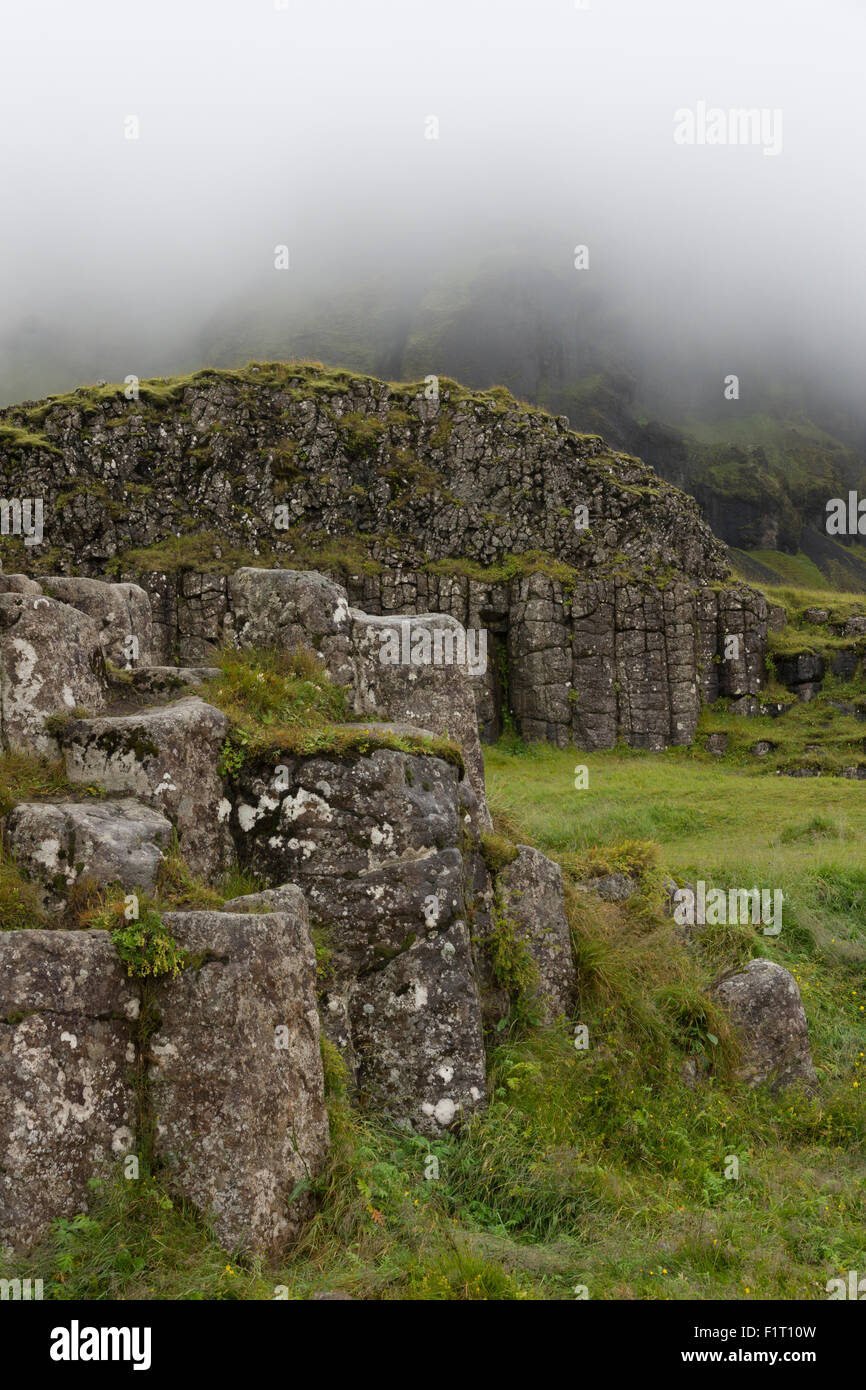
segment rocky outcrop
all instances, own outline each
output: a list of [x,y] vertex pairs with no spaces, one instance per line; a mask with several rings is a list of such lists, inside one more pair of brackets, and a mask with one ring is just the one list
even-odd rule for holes
[[[290,578],[254,589],[239,561],[333,570],[344,578],[350,604],[371,615],[447,613],[468,629],[488,632],[488,668],[475,679],[478,723],[485,737],[495,737],[510,718],[523,736],[602,749],[620,740],[651,749],[692,740],[700,703],[722,693],[753,698],[762,687],[767,605],[752,589],[725,585],[728,563],[694,503],[633,457],[610,450],[598,436],[576,435],[566,422],[520,406],[503,391],[471,394],[452,382],[399,388],[348,373],[266,363],[239,373],[204,372],[171,390],[143,388],[139,401],[76,393],[65,400],[0,412],[10,424],[30,431],[31,445],[13,464],[21,491],[45,500],[47,539],[66,567],[99,577],[109,560],[126,579],[146,587],[153,605],[155,661],[201,664],[229,632],[249,646],[277,628],[286,643],[302,628],[335,669],[345,624],[303,584],[306,611],[299,615]],[[176,534],[177,509],[184,506],[205,533],[192,545]],[[50,523],[63,496],[63,533]],[[81,480],[81,496],[69,497],[69,477]],[[741,639],[736,656],[727,638]]]
[[184,857],[194,872],[208,877],[228,867],[231,845],[226,823],[229,809],[218,767],[219,756],[230,724],[226,716],[194,695],[164,706],[145,710],[136,714],[88,719],[71,719],[59,733],[68,777],[74,783],[96,784],[108,791],[133,794],[163,812],[176,827]]
[[139,1000],[137,987],[127,978],[107,932],[27,931],[0,933],[0,1246],[24,1250],[43,1234],[51,1221],[89,1208],[91,1178],[107,1176],[123,1155],[133,1150],[136,1107],[130,1065]]
[[155,995],[160,1027],[149,1042],[148,1100],[155,1118],[155,1152],[172,1186],[211,1218],[216,1235],[226,1248],[277,1256],[298,1233],[313,1209],[309,1187],[325,1163],[329,1141],[315,993],[316,965],[303,899],[275,913],[254,915],[214,912],[166,913],[164,921],[192,962],[178,979],[162,982]]
[[457,769],[440,759],[380,749],[363,758],[277,757],[274,763],[252,763],[241,771],[234,786],[231,824],[241,862],[276,885],[290,881],[303,891],[329,953],[329,973],[322,999],[325,1029],[342,1051],[360,1094],[370,1103],[432,1134],[485,1099],[484,1056],[478,996],[465,917]]
[[728,972],[711,987],[710,994],[728,1013],[741,1046],[742,1056],[739,1072],[740,1079],[750,1086],[767,1083],[775,1090],[798,1084],[812,1090],[817,1085],[817,1076],[812,1062],[806,1017],[797,983],[789,972],[774,962],[760,958],[751,960],[742,970]]
[[106,693],[105,664],[96,626],[89,617],[62,603],[38,594],[0,593],[0,736],[4,750],[56,753],[56,743],[44,724],[47,716],[74,711],[78,706],[95,713],[104,708]]
[[116,1176],[121,1159],[136,1159],[125,1180],[137,1182],[147,1157],[174,1191],[199,1207],[227,1249],[275,1257],[299,1232],[312,1207],[309,1186],[325,1163],[329,1143],[315,994],[315,958],[304,905],[299,895],[290,910],[257,915],[208,912],[167,913],[164,920],[188,958],[180,976],[161,978],[144,1000],[139,980],[129,978],[106,931],[25,931],[0,933],[0,1246],[24,1251],[43,1235],[51,1221],[89,1208],[91,1179]]

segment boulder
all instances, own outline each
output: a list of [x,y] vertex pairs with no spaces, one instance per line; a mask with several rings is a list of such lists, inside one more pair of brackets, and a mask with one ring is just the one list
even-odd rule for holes
[[291,909],[269,914],[241,914],[206,911],[165,913],[163,921],[193,960],[177,979],[158,982],[155,1001],[161,1021],[149,1044],[149,1099],[155,1118],[155,1151],[172,1186],[211,1219],[216,1236],[226,1248],[275,1258],[298,1233],[313,1207],[308,1186],[325,1164],[329,1139],[316,1003],[316,961],[302,900]]
[[95,624],[89,617],[62,603],[44,596],[11,592],[0,595],[0,729],[4,749],[56,755],[57,743],[44,726],[45,717],[82,707],[96,713],[104,708],[107,689],[103,654]]
[[[141,587],[132,583],[113,583],[91,578],[60,576],[49,576],[40,579],[43,592],[79,610],[93,619],[107,660],[120,667],[146,665],[153,660],[151,607],[149,597]],[[135,655],[130,640],[135,638]]]
[[157,810],[129,798],[102,801],[18,803],[6,818],[5,843],[29,877],[43,885],[49,905],[59,906],[69,888],[80,878],[86,878],[101,886],[118,882],[126,889],[153,890],[164,851],[171,843],[173,832],[170,821]]
[[134,1149],[135,1095],[130,1079],[134,1030],[139,1009],[138,990],[125,974],[107,932],[59,932],[26,930],[0,933],[0,1246],[24,1251],[44,1234],[53,1220],[88,1210],[91,1178],[109,1175],[121,1157]]
[[300,646],[310,647],[322,657],[333,680],[346,685],[351,679],[349,606],[345,590],[331,579],[315,571],[268,570],[243,567],[230,576],[228,587],[229,610],[226,616],[224,629],[226,641],[243,648],[261,648],[276,647],[288,650]]
[[230,724],[226,715],[194,695],[172,703],[130,715],[70,720],[60,735],[68,778],[74,783],[96,783],[107,790],[135,795],[163,812],[177,828],[182,853],[193,872],[206,877],[224,870],[231,861],[231,842],[227,822],[230,809],[217,768],[218,758]]
[[592,892],[605,901],[614,902],[623,902],[628,900],[638,891],[639,885],[638,881],[623,873],[617,872],[586,880],[578,886]]
[[37,581],[22,574],[8,574],[0,573],[0,593],[17,593],[29,595],[39,595],[43,592],[41,584]]
[[791,974],[775,962],[760,958],[751,960],[743,969],[727,972],[710,987],[709,993],[728,1013],[742,1047],[742,1057],[739,1078],[751,1087],[768,1081],[774,1091],[797,1084],[813,1089],[817,1083],[817,1076],[812,1062],[806,1017],[797,983]]
[[519,845],[517,858],[503,867],[497,876],[497,883],[502,895],[502,910],[516,925],[529,946],[539,974],[538,994],[543,1019],[549,1024],[561,1015],[570,1016],[576,1004],[577,986],[570,931],[565,910],[563,879],[561,867],[533,848]]

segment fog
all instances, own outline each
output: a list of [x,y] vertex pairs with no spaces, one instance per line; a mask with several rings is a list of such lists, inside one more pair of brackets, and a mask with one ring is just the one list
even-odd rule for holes
[[[315,354],[369,368],[370,356],[350,341],[359,321],[383,315],[381,367],[417,367],[418,350],[435,359],[436,325],[485,270],[523,287],[523,312],[532,320],[534,286],[544,284],[534,328],[554,349],[563,333],[580,345],[580,370],[592,371],[614,359],[635,372],[648,402],[681,414],[720,390],[726,372],[769,388],[825,389],[862,419],[864,180],[866,5],[854,0],[655,0],[533,0],[287,0],[151,0],[137,7],[110,0],[0,0],[3,70],[0,98],[0,402],[65,390],[84,381],[160,374],[267,355],[307,341]],[[762,109],[775,124],[750,143],[676,143],[675,128],[702,110]],[[288,247],[289,270],[274,268],[276,246]],[[588,247],[588,269],[574,268],[575,246]],[[338,326],[345,305],[353,305],[351,333]]]

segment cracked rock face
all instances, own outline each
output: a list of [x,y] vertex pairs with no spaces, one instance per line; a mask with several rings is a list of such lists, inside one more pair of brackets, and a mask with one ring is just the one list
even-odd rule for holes
[[176,980],[159,982],[156,1003],[162,1021],[150,1042],[150,1100],[156,1120],[155,1149],[172,1185],[212,1219],[217,1237],[227,1249],[277,1256],[299,1232],[313,1205],[309,1192],[294,1196],[297,1185],[316,1176],[324,1165],[329,1144],[316,1000],[316,962],[305,909],[296,901],[295,909],[256,915],[205,911],[166,913],[164,920],[181,947],[197,958]]
[[[479,1004],[466,925],[456,768],[439,759],[379,749],[368,757],[338,759],[325,756],[287,759],[276,768],[262,764],[241,770],[231,823],[241,862],[276,883],[290,880],[305,892],[313,924],[323,932],[332,959],[322,1001],[325,1030],[340,1049],[368,1102],[435,1134],[447,1109],[450,1122],[484,1098],[484,1061]],[[435,989],[429,975],[434,968],[444,970]],[[446,1090],[439,1068],[451,1069]],[[411,1035],[415,1052],[404,1049]]]
[[232,847],[227,825],[229,807],[216,765],[229,725],[227,716],[194,695],[165,706],[130,715],[71,720],[60,737],[68,775],[71,782],[97,784],[109,791],[132,793],[165,814],[177,828],[181,851],[194,873],[208,877],[228,866]]
[[46,716],[69,712],[80,706],[96,713],[104,708],[106,695],[105,664],[96,626],[87,615],[46,596],[10,592],[0,594],[0,725],[3,747],[11,751],[26,751],[56,756],[57,743],[43,727]]
[[134,1023],[139,1011],[138,991],[123,970],[107,932],[27,931],[0,933],[0,1245],[23,1251],[42,1236],[52,1220],[88,1209],[91,1177],[111,1175],[111,1167],[134,1148],[135,1098],[130,1082]]
[[713,984],[710,993],[729,1014],[742,1047],[741,1079],[752,1087],[768,1081],[775,1091],[799,1083],[811,1089],[817,1085],[817,1076],[812,1062],[806,1018],[798,986],[792,975],[778,964],[765,959],[753,959],[741,971],[729,972]]
[[18,803],[6,818],[5,837],[7,846],[29,877],[44,886],[48,906],[60,906],[65,892],[80,878],[86,878],[100,886],[117,883],[128,889],[154,890],[163,851],[170,846],[173,832],[171,822],[157,810],[128,798],[107,801]]

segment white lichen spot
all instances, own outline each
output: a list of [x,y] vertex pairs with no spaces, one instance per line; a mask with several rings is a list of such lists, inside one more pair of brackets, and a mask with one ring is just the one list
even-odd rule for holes
[[288,796],[282,801],[281,815],[282,819],[293,821],[308,812],[315,812],[319,819],[327,823],[333,820],[333,813],[332,809],[325,800],[314,792],[310,792],[301,787],[294,796]]
[[455,1102],[449,1098],[443,1097],[436,1104],[433,1110],[434,1117],[439,1125],[444,1127],[451,1123],[457,1110],[457,1106]]
[[111,1140],[111,1147],[113,1152],[117,1154],[126,1154],[132,1150],[134,1146],[134,1136],[132,1130],[127,1126],[122,1126],[113,1132]]
[[68,1043],[72,1049],[77,1049],[77,1038],[74,1033],[63,1031],[61,1034],[61,1041],[64,1041]]
[[389,849],[393,847],[394,841],[394,836],[393,827],[385,821],[381,828],[374,826],[371,830],[370,834],[371,844],[375,847],[382,847]]
[[448,1064],[444,1064],[439,1067],[437,1073],[442,1079],[446,1085],[449,1084],[454,1074],[454,1068]]
[[414,987],[414,1006],[416,1010],[426,1006],[428,999],[428,992],[427,987],[416,981]]
[[231,803],[227,798],[223,797],[220,801],[217,808],[217,819],[219,823],[223,823],[227,821],[231,812]]
[[33,857],[37,862],[43,864],[50,872],[56,872],[59,866],[60,840],[55,838],[48,838],[40,842],[39,847],[35,852]]

